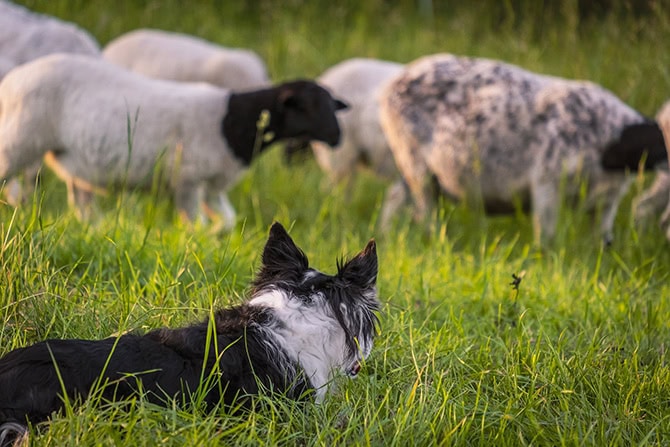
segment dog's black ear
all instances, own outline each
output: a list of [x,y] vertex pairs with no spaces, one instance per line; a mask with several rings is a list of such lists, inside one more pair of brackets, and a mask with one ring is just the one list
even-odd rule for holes
[[370,240],[365,248],[358,254],[338,269],[338,276],[349,283],[354,284],[365,289],[370,288],[375,286],[378,272],[378,262],[376,250],[376,244],[374,240]]
[[271,227],[269,237],[266,243],[262,256],[262,264],[257,280],[288,279],[294,280],[299,279],[302,274],[308,267],[308,258],[301,249],[297,247],[282,225],[276,221]]
[[668,156],[662,131],[656,121],[650,120],[645,122],[629,125],[624,128],[619,138],[608,146],[603,154],[601,161],[604,168],[610,170],[637,169],[641,159],[646,156],[644,167],[646,169],[653,169],[656,164],[661,162],[667,160]]

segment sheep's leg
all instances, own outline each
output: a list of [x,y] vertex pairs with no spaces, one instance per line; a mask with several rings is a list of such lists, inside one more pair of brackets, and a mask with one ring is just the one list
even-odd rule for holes
[[[425,158],[426,146],[431,144],[434,129],[431,125],[425,123],[417,130],[415,121],[412,117],[411,111],[400,112],[395,110],[395,106],[400,106],[394,98],[386,98],[382,103],[379,116],[381,125],[394,158],[395,163],[411,194],[414,204],[414,218],[418,221],[424,221],[429,211],[430,188],[431,180],[428,174],[428,166]],[[415,135],[418,131],[420,138]],[[393,208],[389,205],[389,211]],[[382,223],[382,227],[386,224]]]
[[[429,213],[432,198],[431,196],[432,176],[428,174],[428,168],[421,155],[419,146],[409,144],[409,147],[394,151],[396,162],[405,184],[411,195],[414,205],[414,220],[418,222],[424,222]],[[392,193],[387,193],[387,197],[382,216],[382,228],[387,227],[393,214],[400,206],[404,200],[400,200],[394,206],[393,198],[398,196],[400,190],[397,186],[392,189]],[[408,144],[403,139],[399,144]]]
[[175,203],[181,219],[187,221],[194,222],[199,216],[204,222],[205,216],[200,213],[200,205],[203,201],[202,199],[203,189],[201,185],[191,182],[185,182],[176,187],[175,196]]
[[667,204],[667,206],[665,210],[661,216],[660,222],[662,226],[668,225],[670,222],[670,199],[669,197]]
[[[605,205],[606,207],[603,214],[600,227],[602,237],[605,244],[610,245],[613,240],[613,231],[614,223],[618,210],[621,201],[628,191],[633,179],[632,177],[628,177],[622,183],[618,177],[611,182],[612,186],[608,189],[604,195]],[[592,202],[596,200],[594,196]]]
[[418,222],[424,222],[430,211],[430,205],[432,197],[430,193],[431,189],[431,179],[424,164],[420,166],[414,166],[409,179],[405,177],[407,185],[414,202],[414,219]]
[[670,190],[670,172],[658,170],[652,185],[635,198],[633,205],[635,221],[637,223],[643,223],[653,216],[659,215],[668,203],[668,197]]
[[669,199],[668,205],[662,216],[660,221],[662,228],[666,228],[666,237],[670,242],[670,201]]
[[332,184],[338,184],[354,176],[359,155],[357,149],[346,140],[338,147],[333,148],[321,142],[312,142],[312,150],[318,165],[328,176]]
[[73,209],[78,220],[85,221],[91,218],[91,206],[93,195],[93,191],[89,188],[82,187],[78,183],[76,178],[71,177],[66,180],[68,204],[71,209]]
[[7,180],[4,185],[3,188],[4,195],[7,203],[12,206],[17,207],[24,201],[29,193],[26,187],[26,183],[21,181],[19,178],[14,177]]
[[559,198],[558,185],[556,181],[549,180],[543,176],[538,176],[532,180],[531,189],[531,197],[534,237],[535,244],[541,245],[552,240],[555,235],[556,227],[558,216]]
[[4,190],[4,194],[8,203],[13,206],[18,206],[27,200],[34,192],[38,177],[42,164],[41,160],[23,170],[22,174],[20,176],[9,179],[6,184]]
[[380,215],[380,227],[383,232],[388,230],[391,221],[401,207],[407,202],[408,194],[408,190],[406,185],[401,179],[389,186],[386,192]]
[[106,195],[105,189],[97,186],[73,175],[69,171],[66,167],[67,163],[63,157],[58,157],[54,152],[50,151],[44,155],[44,163],[62,180],[66,183],[67,190],[68,204],[70,208],[75,210],[75,213],[78,219],[85,220],[89,218],[91,213],[91,203],[94,194]]
[[237,219],[237,215],[233,206],[229,200],[227,194],[222,191],[213,191],[207,190],[206,200],[203,205],[204,213],[214,222],[222,220],[221,224],[223,230],[227,232],[232,230],[234,227]]
[[432,178],[428,171],[428,167],[424,158],[422,145],[417,142],[412,138],[399,138],[394,141],[397,146],[393,151],[397,166],[404,180],[413,200],[414,206],[414,220],[418,222],[424,222],[429,212],[430,207]]

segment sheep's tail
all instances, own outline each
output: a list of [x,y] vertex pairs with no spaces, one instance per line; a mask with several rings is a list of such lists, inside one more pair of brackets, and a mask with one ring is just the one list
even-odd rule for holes
[[649,170],[659,163],[668,160],[668,153],[661,128],[656,121],[651,120],[626,126],[618,139],[607,146],[601,158],[602,166],[607,170],[637,170],[642,159],[644,161],[644,169]]
[[8,447],[13,446],[15,447],[28,445],[28,431],[27,426],[17,422],[7,422],[0,424],[0,447]]

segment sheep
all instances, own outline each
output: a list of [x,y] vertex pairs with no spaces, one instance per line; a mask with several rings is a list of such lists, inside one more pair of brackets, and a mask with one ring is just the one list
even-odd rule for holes
[[[299,80],[260,90],[237,93],[205,83],[183,83],[153,79],[125,70],[102,59],[63,54],[45,57],[12,70],[0,84],[0,180],[10,178],[23,168],[44,157],[45,163],[67,184],[69,204],[84,218],[93,194],[114,185],[140,186],[151,185],[153,172],[164,172],[169,187],[174,190],[176,205],[181,215],[191,220],[223,217],[223,227],[229,230],[235,221],[235,212],[226,195],[226,190],[231,187],[257,154],[272,143],[286,138],[317,139],[333,145],[339,143],[340,131],[334,112],[347,106],[313,81]],[[265,116],[264,134],[259,138],[257,124],[261,115]]]
[[139,29],[120,36],[110,42],[103,50],[103,57],[109,61],[122,67],[153,78],[189,82],[207,82],[225,88],[237,90],[245,90],[264,87],[270,84],[265,64],[257,54],[252,51],[244,49],[226,48],[199,38],[182,34],[150,29]]
[[45,15],[34,13],[24,7],[5,1],[0,1],[0,56],[11,61],[15,65],[19,65],[49,54],[61,52],[90,55],[96,57],[100,55],[100,48],[98,43],[89,33],[73,24]]
[[[21,184],[17,179],[13,179],[4,187],[4,195],[7,202],[14,205],[18,205],[28,189]],[[1,56],[0,57],[0,80],[13,68],[17,65],[14,62]],[[32,179],[34,181],[41,166],[41,163],[37,163],[35,166],[26,170],[25,177]]]
[[[328,176],[332,184],[346,182],[347,197],[351,196],[357,166],[366,167],[379,177],[386,180],[398,179],[398,172],[389,147],[379,123],[378,113],[379,107],[378,94],[383,84],[402,70],[403,64],[368,58],[352,58],[341,62],[327,70],[316,80],[332,93],[345,100],[350,107],[337,117],[342,131],[342,142],[334,148],[317,141],[309,143],[320,167]],[[389,186],[386,197],[396,197],[396,201],[403,202],[407,195],[406,187],[401,183]],[[289,159],[304,149],[300,142],[291,141],[286,144],[286,154]]]
[[327,70],[316,80],[331,93],[347,102],[350,108],[338,116],[343,139],[338,147],[332,148],[320,142],[313,142],[312,147],[317,163],[334,184],[347,179],[350,189],[357,165],[367,166],[380,177],[386,179],[396,179],[398,175],[393,158],[380,126],[378,116],[379,104],[376,96],[384,82],[402,71],[402,64],[367,58],[354,58],[340,62]]
[[[658,169],[656,173],[656,177],[652,185],[639,196],[635,200],[633,206],[635,219],[637,223],[645,223],[650,217],[655,216],[662,212],[660,222],[661,227],[665,230],[667,239],[670,240],[670,174],[666,165],[663,169]],[[666,147],[670,147],[670,114],[670,101],[668,101],[660,109],[656,117],[665,137]]]
[[667,169],[658,169],[655,174],[655,178],[651,186],[644,191],[637,197],[633,200],[634,219],[637,224],[643,224],[649,221],[649,219],[662,213],[660,223],[663,228],[667,227],[670,222],[670,209],[668,200],[670,193],[670,173]]
[[[397,165],[413,199],[415,219],[423,220],[429,212],[431,188],[436,180],[442,193],[457,199],[475,199],[489,212],[512,212],[518,204],[532,210],[535,242],[541,245],[551,241],[555,235],[561,185],[564,177],[567,197],[576,197],[583,179],[588,189],[587,206],[592,207],[602,200],[606,207],[600,227],[606,243],[611,242],[613,225],[619,203],[631,182],[622,171],[636,167],[644,151],[648,150],[645,168],[667,158],[661,130],[656,122],[645,117],[625,104],[612,93],[593,83],[569,80],[533,73],[499,61],[442,54],[422,57],[411,64],[385,87],[380,96],[380,120]],[[390,204],[387,198],[382,215],[382,225],[385,229],[401,204]]]
[[14,62],[0,55],[0,80],[16,65]]
[[[101,54],[99,44],[89,33],[75,25],[47,15],[34,13],[26,8],[9,2],[0,0],[0,80],[13,67],[33,60],[46,55],[59,52],[81,54],[97,57]],[[13,205],[17,205],[31,194],[42,164],[39,160],[36,164],[27,168],[23,174],[23,182],[16,178],[7,185],[4,191],[7,202]]]

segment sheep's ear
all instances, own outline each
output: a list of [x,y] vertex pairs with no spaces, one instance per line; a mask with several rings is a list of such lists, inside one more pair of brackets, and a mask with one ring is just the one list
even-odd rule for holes
[[339,99],[335,98],[334,100],[335,104],[335,110],[337,111],[349,109],[349,105],[345,102]]
[[269,236],[262,255],[262,265],[259,273],[257,276],[257,281],[269,281],[279,279],[290,280],[299,278],[308,267],[308,259],[302,250],[297,247],[282,225],[276,221],[271,227]]

